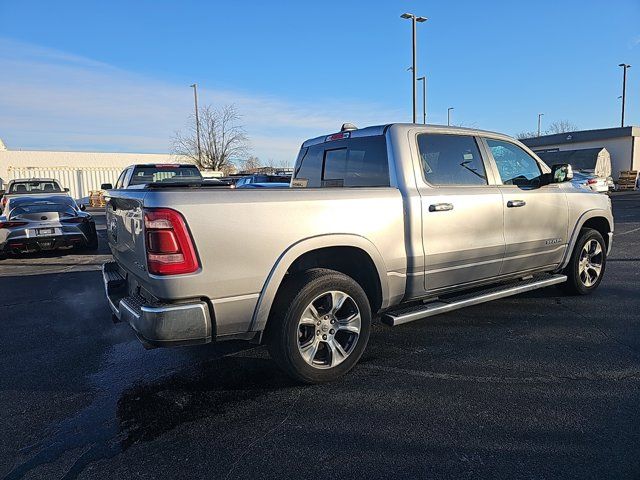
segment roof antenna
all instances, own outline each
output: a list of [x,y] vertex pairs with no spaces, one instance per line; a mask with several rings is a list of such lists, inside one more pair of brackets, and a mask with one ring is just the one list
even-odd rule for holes
[[357,130],[357,128],[354,124],[350,123],[344,123],[342,126],[340,131],[343,132]]

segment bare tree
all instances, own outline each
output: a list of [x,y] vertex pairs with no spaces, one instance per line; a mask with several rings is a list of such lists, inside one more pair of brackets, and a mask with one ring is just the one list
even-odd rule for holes
[[262,165],[258,157],[254,156],[249,156],[248,158],[244,160],[239,163],[241,172],[242,171],[246,171],[245,172],[257,169],[261,167]]
[[515,135],[515,138],[519,139],[519,140],[536,137],[537,136],[537,132],[531,131],[527,131],[529,132],[521,132]]
[[[550,135],[563,133],[576,131],[579,127],[567,120],[559,120],[561,121],[556,121],[550,124],[546,130],[545,130],[540,134],[544,135]],[[538,135],[536,131],[527,131],[516,134],[515,137],[520,140],[530,138],[537,137]]]
[[556,121],[550,124],[548,128],[546,129],[545,134],[549,135],[552,134],[557,134],[576,131],[578,128],[576,125],[567,120],[559,120],[561,121]]
[[209,105],[206,105],[199,110],[200,130],[200,139],[201,147],[199,153],[195,116],[191,116],[185,132],[176,132],[172,142],[172,153],[186,156],[192,159],[199,167],[223,171],[231,165],[232,161],[245,157],[248,151],[248,139],[243,127],[239,123],[240,117],[234,105],[226,105],[217,109]]
[[279,170],[292,167],[292,162],[285,160],[276,160],[272,158],[269,158],[265,164],[265,166],[269,167],[275,170]]

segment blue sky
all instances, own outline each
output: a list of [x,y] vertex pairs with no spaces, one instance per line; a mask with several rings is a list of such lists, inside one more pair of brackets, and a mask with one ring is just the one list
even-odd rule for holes
[[351,1],[282,2],[238,1],[108,1],[37,1],[23,2],[0,0],[0,136],[10,148],[155,152],[168,151],[172,134],[183,127],[192,108],[191,82],[200,84],[201,103],[236,103],[256,155],[265,160],[291,161],[303,139],[336,130],[346,120],[360,125],[411,120],[410,22],[398,18],[405,10],[430,18],[419,27],[418,71],[429,78],[428,113],[430,123],[446,123],[446,107],[454,107],[454,123],[513,134],[536,128],[537,112],[545,112],[544,123],[565,119],[584,129],[618,126],[621,88],[621,62],[630,63],[627,108],[628,123],[640,124],[640,4],[639,0],[502,2]]

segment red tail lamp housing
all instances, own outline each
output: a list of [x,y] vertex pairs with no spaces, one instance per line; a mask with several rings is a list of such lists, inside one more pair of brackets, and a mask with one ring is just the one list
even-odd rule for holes
[[86,218],[84,217],[70,217],[68,218],[64,218],[60,220],[62,224],[63,223],[81,223],[85,222]]
[[144,210],[145,232],[148,272],[157,275],[169,275],[186,274],[196,272],[200,267],[193,242],[183,216],[175,210],[166,208],[149,208]]
[[0,228],[7,228],[18,227],[27,225],[28,222],[12,221],[0,221]]

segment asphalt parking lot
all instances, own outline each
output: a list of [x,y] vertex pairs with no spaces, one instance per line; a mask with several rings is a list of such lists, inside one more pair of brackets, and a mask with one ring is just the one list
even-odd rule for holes
[[[640,479],[640,193],[613,195],[616,234],[604,281],[597,292],[589,298],[566,297],[554,287],[393,328],[377,325],[362,361],[344,380],[321,386],[297,386],[275,368],[264,348],[235,343],[176,349],[144,350],[126,324],[113,325],[103,295],[100,265],[110,257],[103,237],[98,255],[68,254],[31,255],[0,260],[0,425],[0,476],[6,478],[325,478],[497,478],[514,479],[585,478]],[[104,218],[97,215],[104,235]]]

